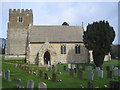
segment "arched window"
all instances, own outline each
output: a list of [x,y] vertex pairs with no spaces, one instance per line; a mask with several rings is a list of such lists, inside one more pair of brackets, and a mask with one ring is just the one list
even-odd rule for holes
[[80,45],[76,45],[75,48],[75,52],[76,54],[80,54]]
[[66,47],[67,46],[63,45],[61,47],[61,54],[66,54]]

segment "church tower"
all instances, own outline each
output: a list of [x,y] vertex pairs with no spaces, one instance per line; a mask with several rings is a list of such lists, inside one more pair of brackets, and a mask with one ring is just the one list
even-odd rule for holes
[[[15,57],[19,55],[23,56],[21,57],[25,56],[26,52],[25,49],[26,51],[27,36],[27,34],[28,28],[30,24],[33,25],[33,13],[31,9],[30,10],[26,9],[27,10],[21,9],[22,10],[18,9],[17,10],[15,9],[9,9],[9,20],[8,24],[7,37],[7,42],[6,51],[6,55],[8,56],[13,55],[11,56],[18,58],[16,59],[21,59],[17,57]],[[20,58],[22,59],[24,58]]]

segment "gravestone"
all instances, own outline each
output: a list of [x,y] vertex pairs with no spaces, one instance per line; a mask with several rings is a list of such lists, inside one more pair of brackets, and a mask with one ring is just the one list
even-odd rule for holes
[[77,77],[80,79],[82,79],[83,75],[83,72],[80,68],[78,71]]
[[111,65],[109,67],[110,71],[112,71],[114,67],[115,66]]
[[103,78],[103,70],[98,70],[98,77]]
[[56,74],[54,72],[52,75],[52,81],[56,81]]
[[19,64],[15,64],[16,69],[18,65]]
[[88,88],[93,88],[93,83],[89,81],[88,84]]
[[118,67],[115,67],[114,70],[114,76],[119,76],[119,71]]
[[92,66],[88,66],[88,71],[92,71]]
[[43,77],[43,71],[40,70],[39,72],[39,76],[42,77]]
[[48,76],[47,73],[44,73],[44,79],[47,80],[48,80]]
[[6,79],[6,74],[4,70],[2,73],[2,78]]
[[11,81],[10,78],[10,70],[7,70],[6,73],[6,77],[7,81]]
[[71,64],[68,64],[68,69],[71,69]]
[[38,84],[38,90],[47,90],[47,85],[43,82],[42,82]]
[[74,70],[72,69],[70,69],[69,73],[70,71],[70,77],[73,77],[74,75]]
[[22,88],[22,86],[21,79],[15,79],[17,82],[16,87],[18,88]]
[[94,75],[93,71],[88,71],[88,80],[93,80],[94,79]]
[[72,69],[76,68],[74,64],[72,64]]
[[28,90],[33,90],[34,86],[34,81],[32,80],[28,80],[27,83],[27,87],[25,87],[30,89]]
[[67,66],[64,66],[64,71],[67,71]]

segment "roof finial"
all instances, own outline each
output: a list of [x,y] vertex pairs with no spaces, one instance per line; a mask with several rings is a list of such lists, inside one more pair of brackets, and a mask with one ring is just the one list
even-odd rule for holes
[[82,22],[82,27],[84,33],[83,21]]

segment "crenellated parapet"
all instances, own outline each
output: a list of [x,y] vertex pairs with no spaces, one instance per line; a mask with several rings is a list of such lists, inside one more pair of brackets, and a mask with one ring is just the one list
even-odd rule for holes
[[32,9],[9,9],[9,14],[22,14],[20,13],[25,14],[30,14],[31,13],[32,15]]

